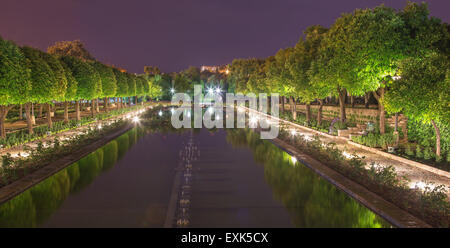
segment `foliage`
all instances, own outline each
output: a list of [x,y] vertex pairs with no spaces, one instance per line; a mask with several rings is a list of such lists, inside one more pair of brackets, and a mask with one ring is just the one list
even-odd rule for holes
[[70,56],[84,60],[94,60],[94,58],[85,48],[83,43],[79,40],[76,40],[72,41],[61,41],[57,42],[52,46],[48,47],[47,51],[48,53],[57,55],[62,56]]

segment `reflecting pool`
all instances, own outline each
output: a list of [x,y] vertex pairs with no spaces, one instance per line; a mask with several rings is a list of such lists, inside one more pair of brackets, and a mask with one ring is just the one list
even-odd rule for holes
[[[257,133],[244,129],[211,130],[203,129],[187,129],[175,132],[154,128],[136,127],[99,149],[0,206],[0,227],[161,227],[173,218],[174,227],[179,216],[179,204],[174,206],[170,196],[181,193],[174,187],[176,180],[185,180],[179,177],[181,166],[186,165],[186,153],[189,153],[189,206],[182,211],[188,219],[186,226],[193,227],[391,227],[388,223],[300,163],[293,163],[289,155],[268,141],[261,140]],[[169,216],[169,209],[175,207],[175,216]]]

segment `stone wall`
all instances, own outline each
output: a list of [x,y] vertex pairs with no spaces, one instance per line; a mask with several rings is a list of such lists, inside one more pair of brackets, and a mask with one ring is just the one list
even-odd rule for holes
[[[346,107],[346,111],[347,119],[357,122],[365,123],[370,121],[372,122],[376,122],[378,118],[379,113],[378,109],[368,108],[370,109],[362,108],[356,108]],[[323,106],[323,118],[328,119],[333,119],[339,116],[339,106]],[[306,113],[306,106],[304,105],[297,104],[295,109],[299,112]],[[315,115],[318,110],[319,105],[311,105],[311,112]],[[286,110],[290,110],[290,104],[285,105]]]

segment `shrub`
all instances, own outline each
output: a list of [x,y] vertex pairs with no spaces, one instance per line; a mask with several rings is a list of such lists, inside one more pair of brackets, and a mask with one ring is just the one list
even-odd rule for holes
[[410,144],[407,144],[405,149],[405,153],[409,156],[414,156],[414,151],[412,149]]
[[431,159],[433,157],[433,153],[430,147],[425,147],[424,151],[423,152],[423,158],[427,160]]
[[423,155],[422,150],[420,146],[421,145],[417,145],[416,148],[416,157],[419,158],[423,158]]

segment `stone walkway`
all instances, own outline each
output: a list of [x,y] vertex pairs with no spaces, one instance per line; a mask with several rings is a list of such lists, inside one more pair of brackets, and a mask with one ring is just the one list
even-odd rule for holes
[[[374,162],[379,165],[386,166],[393,165],[398,175],[404,176],[411,181],[407,184],[412,188],[418,187],[423,189],[426,183],[431,183],[435,185],[445,185],[447,189],[447,194],[450,198],[450,178],[443,174],[449,174],[443,171],[434,169],[437,173],[403,162],[360,148],[357,146],[350,143],[347,139],[326,134],[323,134],[317,131],[291,122],[272,117],[270,118],[276,121],[277,119],[296,131],[296,135],[303,135],[307,138],[312,138],[317,135],[318,135],[323,143],[329,143],[333,142],[336,143],[338,149],[344,152],[344,156],[351,158],[352,154],[355,154],[361,157],[365,157],[363,160],[369,165]],[[266,115],[258,112],[257,114],[261,116]],[[428,186],[433,187],[433,185]]]
[[[38,142],[42,141],[45,147],[46,142],[53,142],[56,137],[61,141],[68,139],[76,135],[81,134],[85,130],[89,128],[98,128],[103,126],[108,125],[118,119],[129,116],[133,116],[143,109],[151,107],[154,105],[147,105],[138,110],[129,112],[109,118],[109,119],[99,121],[73,129],[59,133],[48,136],[47,137],[30,142],[17,146],[9,148],[4,149],[0,149],[0,156],[10,153],[13,158],[22,157],[27,157],[28,153],[24,149],[25,145],[31,148],[36,148],[38,143]],[[0,164],[1,166],[1,159]]]

